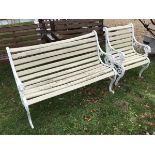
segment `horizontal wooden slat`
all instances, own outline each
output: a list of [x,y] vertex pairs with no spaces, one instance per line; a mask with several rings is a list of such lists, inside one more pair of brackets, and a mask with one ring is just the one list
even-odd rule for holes
[[7,53],[1,52],[0,55],[0,62],[7,62],[8,60],[8,58]]
[[92,77],[86,81],[82,82],[79,83],[75,85],[70,85],[72,86],[65,88],[67,89],[62,89],[57,91],[53,93],[54,92],[44,95],[40,96],[36,98],[32,99],[28,101],[28,105],[30,105],[40,101],[42,101],[49,98],[65,93],[79,88],[82,87],[83,87],[90,84],[98,81],[103,79],[114,75],[114,73],[112,72],[104,75],[103,75],[93,78]]
[[19,36],[14,38],[15,42],[19,42],[18,43],[23,41],[36,40],[41,38],[41,36],[36,34],[30,34],[32,35],[23,36]]
[[19,43],[23,41],[36,40],[41,38],[41,36],[36,34],[30,34],[32,35],[22,36],[18,36],[16,37],[12,36],[9,38],[5,38],[0,40],[1,45],[2,44],[9,43],[15,43],[13,44]]
[[[35,69],[39,68],[41,69],[44,68],[45,65],[47,68],[47,65],[51,67],[55,64],[61,64],[59,65],[71,62],[77,61],[81,59],[84,59],[91,56],[95,56],[96,54],[96,52],[94,52],[92,53],[87,54],[80,56],[76,57],[65,60],[64,60],[50,64],[46,64],[46,63],[50,63],[51,62],[51,58],[47,58],[42,60],[35,61],[32,63],[28,63],[17,66],[15,66],[16,68],[16,70],[21,70],[21,69],[23,70],[27,68],[29,68],[35,66],[38,66]],[[33,71],[32,70],[32,69],[31,69],[27,70],[27,73],[29,70]],[[44,66],[40,66],[37,65],[42,65]],[[33,70],[34,70],[34,68],[33,68]]]
[[14,38],[22,36],[35,35],[33,34],[37,35],[37,33],[35,29],[30,30],[32,29],[28,30],[18,31],[12,32],[0,33],[0,39],[10,38]]
[[61,25],[67,24],[78,23],[86,23],[99,22],[103,20],[99,19],[73,19],[71,20],[58,20],[54,21],[55,26],[56,25],[60,24]]
[[33,50],[34,49],[47,47],[53,45],[64,43],[70,42],[74,41],[79,40],[90,37],[95,36],[95,35],[93,32],[91,33],[77,37],[65,40],[55,42],[44,44],[42,44],[33,46],[18,48],[14,48],[10,49],[12,53],[20,52],[28,50]]
[[69,47],[75,48],[73,46],[81,45],[86,43],[93,42],[95,41],[95,37],[92,38],[86,39],[76,41],[70,42],[59,44],[50,44],[50,46],[42,48],[35,49],[28,51],[23,52],[15,54],[12,54],[14,59],[15,59],[19,57],[23,57],[42,53],[49,51],[56,50]]
[[[88,63],[95,61],[96,61],[99,59],[96,57],[89,58],[91,56],[93,56],[93,53],[91,53],[91,55],[90,53],[88,57],[88,54],[86,55],[80,56],[82,57],[77,57],[77,59],[75,58],[71,59],[70,60],[70,62],[73,62],[75,63],[68,63],[68,64],[65,63],[67,62],[62,61],[60,65],[63,65],[58,67],[53,68],[43,71],[32,74],[25,76],[19,78],[23,81],[35,78],[41,76],[48,74],[52,74],[51,73],[59,71],[65,69],[71,68],[75,66],[83,64]],[[55,63],[49,65],[58,66],[59,62],[57,62]],[[75,62],[74,61],[73,59],[80,60],[82,61],[79,61]],[[36,69],[37,68],[33,68],[34,72]],[[85,59],[85,60],[83,60],[81,59]],[[87,59],[86,59],[84,58],[88,58]],[[65,64],[67,65],[64,65],[63,64]],[[71,60],[73,60],[73,61],[71,61]],[[26,73],[26,70],[25,71]]]
[[111,41],[116,40],[123,39],[127,38],[132,37],[132,34],[125,34],[123,35],[116,36],[112,37],[109,37],[110,42]]
[[108,31],[112,31],[124,29],[133,27],[129,24],[129,25],[122,26],[112,27],[108,28]]
[[46,84],[42,86],[37,87],[30,89],[25,90],[25,94],[28,98],[32,98],[38,96],[43,95],[44,92],[48,93],[49,89],[53,89],[51,90],[53,91],[64,88],[64,84],[68,85],[68,83],[77,82],[79,83],[79,81],[82,82],[80,81],[87,77],[92,76],[90,77],[95,76],[105,73],[104,74],[113,70],[109,68],[105,69],[104,69],[101,67],[98,68],[96,68],[93,70],[88,71],[84,73],[73,76],[69,78],[57,81],[54,81],[51,83]]
[[125,61],[124,62],[125,64],[130,61],[135,60],[141,58],[145,59],[144,56],[138,55],[140,54],[135,53],[135,54],[129,57],[126,57]]
[[119,49],[125,47],[130,47],[131,49],[132,43],[130,42],[126,42],[128,43],[123,43],[111,46],[115,49]]
[[141,66],[145,64],[149,63],[148,60],[144,60],[144,61],[133,64],[125,67],[125,70],[127,70],[137,67]]
[[14,40],[14,38],[2,38],[4,39],[0,39],[0,44],[2,45],[3,44],[16,42]]
[[0,33],[0,39],[4,38],[4,37],[8,38],[13,35],[13,32],[7,32],[3,33]]
[[130,34],[132,32],[130,28],[129,30],[127,27],[127,29],[119,30],[113,32],[109,32],[108,35],[111,36],[116,36],[126,34]]
[[[62,34],[72,34],[85,32],[86,33],[93,31],[95,29],[93,28],[88,28],[90,29],[84,28],[80,29],[77,29],[64,31],[57,31],[57,33],[61,35]],[[102,29],[99,27],[97,28],[95,28],[97,30]]]
[[23,36],[33,35],[33,34],[37,35],[37,31],[34,29],[29,29],[27,30],[17,31],[14,33],[14,37]]
[[9,47],[14,46],[14,43],[8,43],[8,42],[4,44],[0,44],[0,49],[2,49],[6,51],[6,47]]
[[[69,34],[62,34],[60,35],[59,33],[59,39],[67,39],[75,37],[82,35],[83,35],[87,32],[82,32],[78,33],[74,34],[75,33],[71,34],[73,33]],[[100,30],[95,30],[97,29],[95,28],[93,29],[96,31],[97,31],[98,36],[99,38],[103,38],[103,31]],[[91,33],[91,30],[90,31]]]
[[146,60],[146,58],[145,57],[138,54],[131,57],[128,57],[124,62],[125,67],[126,66],[130,64],[139,62],[140,61]]
[[[86,44],[79,46],[74,47],[72,48],[61,50],[50,52],[38,55],[36,55],[29,57],[19,59],[15,60],[14,59],[14,64],[16,65],[30,62],[34,63],[32,61],[38,60],[46,58],[51,57],[51,61],[60,59],[70,57],[68,56],[72,56],[86,53],[87,52],[93,51],[97,50],[96,43],[94,42],[92,43]],[[55,56],[54,58],[52,57]]]
[[37,27],[37,25],[35,24],[30,24],[32,25],[28,25],[20,26],[22,25],[17,26],[3,27],[0,28],[0,33],[8,32],[17,31],[27,30],[32,29],[36,29]]
[[52,75],[55,75],[53,78],[48,78],[50,79],[40,81],[36,83],[34,83],[25,87],[25,90],[41,86],[47,84],[57,81],[71,77],[77,75],[81,74],[94,69],[101,67],[101,65],[102,65],[103,69],[104,67],[102,64],[97,64],[98,65],[94,65],[87,68],[88,67],[85,67],[79,70],[77,70],[78,68],[77,66],[76,69],[77,67],[76,71],[73,71],[73,68],[69,70],[72,70],[72,72],[69,72],[67,75],[66,73],[67,72],[61,71],[65,73],[63,74],[62,72],[63,75],[57,73],[61,73],[59,72],[55,73],[59,75],[57,76],[54,74]]
[[132,41],[132,38],[130,37],[128,38],[119,40],[113,41],[110,42],[111,45],[115,45],[123,43],[130,42]]
[[71,29],[75,29],[85,27],[89,27],[102,26],[102,23],[95,23],[91,22],[93,23],[74,23],[70,25],[55,25],[55,29],[56,31],[61,30]]
[[[88,52],[93,52],[93,54],[89,53],[91,54],[87,54],[88,58],[90,55],[94,55],[92,56],[96,55],[94,54],[95,52],[96,46],[95,48],[91,48],[83,50],[82,50],[75,52],[70,53],[62,55],[60,55],[49,58],[50,60],[48,61],[52,62],[53,61],[62,59],[68,57],[79,55],[80,52],[80,54],[84,53],[84,54]],[[53,63],[49,64],[48,64],[41,66],[37,67],[34,69],[28,69],[25,71],[26,70],[18,72],[18,75],[21,76],[32,73],[47,69],[52,67],[53,65]],[[66,60],[67,59],[57,62],[54,63],[60,65],[62,64],[72,62],[73,59],[75,59],[75,56],[74,58],[70,58]],[[44,59],[40,62],[43,62],[43,65],[45,61]],[[96,54],[97,56],[97,53]],[[82,56],[81,57],[82,59]]]
[[[125,54],[125,57],[128,57],[132,55],[135,55],[135,52],[132,50],[128,50],[130,51],[126,51],[122,52]],[[113,55],[114,57],[118,57],[120,55],[118,53],[114,53]]]
[[6,51],[6,47],[12,47],[10,48],[19,47],[32,45],[36,45],[42,43],[42,41],[38,39],[39,40],[34,39],[36,40],[28,40],[20,42],[12,43],[8,43],[8,42],[4,44],[0,44],[0,49],[2,49]]
[[36,45],[41,43],[43,42],[39,39],[35,40],[37,39],[33,40],[29,40],[16,43],[15,46],[21,48],[19,47],[25,46]]
[[87,69],[93,66],[95,66],[99,64],[99,62],[97,61],[94,62],[78,66],[74,66],[74,68],[69,69],[60,71],[56,73],[47,75],[42,77],[37,78],[29,81],[25,81],[24,84],[25,87],[30,86],[34,84],[39,84],[40,82],[44,82],[44,81],[53,79],[53,78],[65,76],[66,74],[68,75],[72,73],[73,72],[78,72],[80,70]]
[[0,53],[5,53],[6,51],[5,47],[4,49],[0,49]]
[[[113,52],[113,54],[118,53],[118,52],[125,52],[125,51],[129,51],[134,49],[131,48],[131,46],[128,46],[128,47],[123,47],[123,48],[118,49],[117,51]],[[117,52],[117,51],[119,51]]]

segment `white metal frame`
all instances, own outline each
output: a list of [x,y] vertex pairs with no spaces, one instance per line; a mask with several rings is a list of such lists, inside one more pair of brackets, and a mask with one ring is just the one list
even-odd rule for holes
[[29,109],[29,107],[25,96],[24,95],[24,85],[23,84],[18,77],[17,72],[16,72],[14,64],[12,58],[11,53],[9,47],[6,47],[7,52],[9,59],[10,63],[13,73],[16,83],[19,93],[22,103],[27,113],[28,120],[31,127],[32,128],[34,128],[32,121],[31,116]]
[[[118,52],[119,54],[119,61],[115,61],[117,60],[113,57],[113,62],[115,66],[115,68],[118,74],[118,76],[115,82],[115,85],[117,85],[119,80],[124,76],[125,72],[126,71],[124,66],[123,63],[125,60],[125,53],[122,52],[124,51],[119,51],[113,48],[110,43],[109,36],[109,29],[110,29],[112,28],[103,27],[103,31],[105,32],[106,46],[106,53],[110,54],[111,56],[113,52]],[[151,50],[150,46],[140,43],[136,40],[134,33],[134,27],[132,23],[129,24],[124,26],[119,26],[114,28],[117,28],[114,30],[120,30],[125,28],[129,28],[131,30],[132,34],[132,47],[134,52],[138,53],[134,48],[135,45],[138,45],[144,48],[144,53],[145,51],[144,55],[145,57],[148,61],[148,63],[142,66],[142,68],[139,73],[139,77],[141,77],[144,70],[147,69],[150,63],[150,61],[148,57],[148,55],[151,51]]]
[[[116,70],[114,68],[114,59],[112,55],[104,52],[103,51],[100,46],[99,44],[98,37],[98,36],[95,30],[93,31],[95,34],[97,46],[97,51],[98,57],[101,63],[102,64],[103,64],[111,68],[112,69],[113,69],[115,75],[113,76],[115,77],[110,77],[111,82],[109,86],[109,91],[113,93],[115,92],[112,90],[113,85],[116,80],[117,74]],[[107,59],[108,61],[109,59],[109,63],[104,63],[100,56],[102,55],[105,55]]]

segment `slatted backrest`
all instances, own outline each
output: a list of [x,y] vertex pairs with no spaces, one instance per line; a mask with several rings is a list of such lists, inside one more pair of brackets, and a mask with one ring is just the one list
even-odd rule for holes
[[51,75],[55,74],[60,76],[61,75],[57,72],[62,72],[62,74],[65,74],[69,69],[78,68],[78,66],[83,66],[83,68],[99,63],[97,51],[97,45],[96,41],[95,32],[94,32],[78,37],[57,42],[38,45],[25,47],[18,48],[14,48],[10,49],[13,61],[17,74],[22,82],[26,85],[32,84],[34,82],[51,78]]
[[108,41],[109,39],[109,42],[112,47],[113,48],[119,51],[125,52],[131,50],[132,50],[132,41],[133,29],[131,24],[128,25],[115,27],[107,28],[106,36]]

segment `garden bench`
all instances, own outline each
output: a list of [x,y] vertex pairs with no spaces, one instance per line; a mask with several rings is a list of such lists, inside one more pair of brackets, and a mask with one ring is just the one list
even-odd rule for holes
[[106,64],[101,60],[100,55],[105,54],[112,62],[112,58],[109,55],[102,51],[99,45],[96,31],[92,31],[94,32],[77,37],[61,41],[31,46],[16,48],[6,48],[13,73],[22,102],[27,112],[29,122],[31,127],[34,128],[31,118],[29,107],[31,105],[55,96],[77,89],[106,78],[110,78],[111,80],[109,87],[109,91],[113,92],[112,90],[112,86],[116,79],[117,72],[115,70],[112,66]]
[[[139,77],[141,77],[142,74],[145,69],[149,66],[150,62],[149,58],[148,57],[148,53],[152,52],[151,51],[151,48],[147,45],[139,43],[135,38],[134,33],[134,28],[132,23],[124,26],[120,26],[108,28],[104,27],[103,30],[104,32],[105,30],[106,46],[106,53],[111,54],[112,54],[114,61],[115,66],[114,66],[117,71],[118,75],[118,77],[116,80],[115,85],[117,85],[118,81],[122,78],[127,70],[137,67],[142,66],[142,68],[139,73]],[[106,58],[106,63],[109,63],[107,59]],[[141,53],[142,49],[144,53],[144,54]]]

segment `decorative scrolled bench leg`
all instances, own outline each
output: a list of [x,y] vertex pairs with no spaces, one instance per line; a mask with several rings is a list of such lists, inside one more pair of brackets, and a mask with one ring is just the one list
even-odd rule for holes
[[115,65],[115,70],[117,71],[118,75],[118,76],[115,82],[115,86],[117,86],[120,79],[124,76],[125,72],[125,70],[123,66],[118,66],[116,67]]
[[142,76],[142,73],[148,68],[150,63],[147,64],[142,66],[142,68],[139,73],[139,78],[143,77]]
[[109,88],[109,92],[112,92],[114,95],[114,91],[112,90],[114,82],[116,81],[117,73],[114,68],[113,70],[115,73],[116,74],[112,77],[110,77],[111,82],[110,83]]

